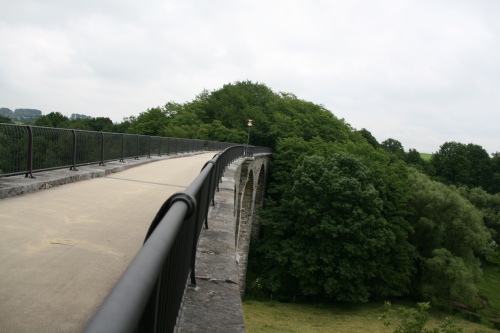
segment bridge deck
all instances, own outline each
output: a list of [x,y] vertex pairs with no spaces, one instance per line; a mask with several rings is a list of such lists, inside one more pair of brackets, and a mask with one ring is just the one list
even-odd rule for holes
[[159,161],[103,177],[0,200],[0,332],[77,332],[81,331],[140,248],[149,225],[160,206],[170,195],[186,188],[198,174],[205,162],[212,158],[214,152],[186,157]]

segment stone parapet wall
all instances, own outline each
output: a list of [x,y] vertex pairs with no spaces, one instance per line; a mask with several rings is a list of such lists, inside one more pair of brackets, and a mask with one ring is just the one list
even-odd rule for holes
[[261,206],[265,189],[266,178],[270,157],[269,153],[248,158],[241,158],[232,163],[226,170],[215,196],[215,205],[210,208],[208,219],[209,230],[203,229],[198,245],[196,263],[196,288],[188,287],[177,332],[245,332],[241,299],[244,292],[246,267],[252,226],[252,222],[258,220],[255,216],[256,209]]

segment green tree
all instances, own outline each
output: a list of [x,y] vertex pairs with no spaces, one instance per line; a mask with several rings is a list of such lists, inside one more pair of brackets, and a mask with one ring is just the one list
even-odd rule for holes
[[48,114],[40,116],[40,117],[35,120],[34,125],[39,126],[51,127],[58,128],[66,128],[69,124],[69,119],[65,116],[63,115],[59,112],[52,112]]
[[422,295],[427,299],[436,304],[446,305],[451,308],[450,301],[456,301],[467,304],[471,306],[478,305],[476,298],[478,291],[476,284],[482,276],[478,261],[465,260],[461,257],[453,254],[448,250],[444,248],[438,248],[433,251],[431,256],[423,260],[422,269],[422,279],[421,283],[422,289]]
[[113,128],[113,124],[112,120],[108,117],[95,117],[97,118],[88,119],[90,127],[91,127],[93,131],[95,131],[112,132]]
[[36,126],[49,127],[53,127],[51,120],[45,115],[43,115],[41,116],[35,120],[34,125]]
[[469,185],[471,182],[471,177],[470,173],[471,167],[471,163],[469,159],[467,149],[464,144],[455,142],[447,142],[440,146],[440,150],[432,155],[431,162],[435,170],[438,180],[449,184],[464,185]]
[[469,159],[471,167],[470,172],[471,181],[468,185],[472,187],[481,187],[486,190],[490,190],[490,182],[492,178],[492,163],[490,157],[484,148],[478,145],[474,144],[468,144],[466,147],[468,159]]
[[[383,202],[371,180],[370,171],[362,164],[360,160],[349,154],[341,153],[327,157],[315,156],[304,156],[301,163],[292,171],[289,184],[293,185],[284,193],[281,200],[263,213],[261,222],[264,230],[259,251],[264,255],[260,264],[264,266],[263,285],[278,295],[292,295],[352,302],[365,302],[370,299],[402,294],[407,286],[403,286],[396,280],[408,282],[412,271],[401,267],[404,261],[399,261],[393,254],[397,238],[391,225],[383,216]],[[388,257],[395,261],[389,263]]]
[[11,120],[12,119],[6,116],[0,115],[0,123],[6,123],[11,124],[14,122]]
[[500,264],[500,194],[490,194],[480,188],[475,188],[471,189],[465,188],[460,188],[460,193],[476,207],[482,214],[484,225],[489,229],[492,239],[496,243],[492,244],[490,252],[487,254],[486,259],[491,262]]
[[[481,213],[467,200],[462,197],[457,189],[431,180],[425,175],[413,169],[410,175],[413,193],[413,199],[411,203],[413,213],[409,218],[416,233],[410,238],[418,250],[421,260],[421,268],[417,284],[421,289],[422,296],[439,303],[446,304],[451,300],[461,301],[471,305],[475,303],[475,299],[471,297],[481,276],[479,257],[484,255],[488,250],[488,246],[491,242],[490,234],[483,222]],[[437,270],[442,270],[443,276],[437,274]]]
[[351,139],[352,134],[350,126],[343,121],[338,119],[329,111],[319,105],[299,99],[295,95],[282,93],[279,98],[268,104],[270,125],[269,123],[269,132],[264,134],[272,138],[271,147],[276,147],[276,140],[280,138],[299,137],[309,141],[316,137],[328,142],[345,142]]
[[159,107],[155,107],[147,110],[146,112],[142,112],[139,116],[135,117],[129,117],[128,120],[131,123],[127,130],[129,133],[146,135],[157,136],[161,135],[165,128],[168,124],[170,120],[168,115],[168,111],[164,108]]
[[489,188],[490,188],[491,193],[500,193],[500,153],[498,152],[494,152],[496,153],[492,153],[492,157],[491,164],[492,174],[491,183]]
[[482,213],[484,225],[491,229],[494,239],[498,245],[500,242],[500,194],[491,194],[487,192],[480,188],[474,188],[472,189],[461,189],[461,192],[467,200],[468,200]]
[[405,152],[403,146],[400,141],[390,138],[381,143],[380,146],[387,151],[392,154],[395,158],[400,159],[404,159],[405,155]]
[[436,175],[434,169],[432,165],[429,160],[424,160],[421,156],[420,152],[419,152],[415,149],[410,148],[408,152],[405,156],[405,162],[409,165],[430,176]]
[[52,112],[46,115],[46,116],[50,121],[52,125],[52,127],[61,128],[66,127],[67,124],[69,120],[68,117],[67,117],[63,115],[59,112]]
[[131,123],[129,118],[125,117],[121,123],[113,124],[110,130],[110,132],[119,133],[131,133],[129,130]]
[[407,154],[405,159],[406,163],[411,164],[418,168],[423,168],[424,164],[424,161],[421,156],[419,152],[415,149],[410,148]]
[[207,132],[201,129],[203,122],[199,119],[198,114],[199,110],[197,111],[192,108],[189,108],[184,105],[168,103],[165,108],[169,121],[163,130],[162,135],[172,137],[179,137],[197,139],[207,139],[214,140],[207,136]]
[[362,135],[371,146],[376,149],[380,147],[380,144],[372,134],[371,132],[364,128],[363,128],[357,132]]
[[[250,144],[275,148],[279,138],[301,137],[308,141],[318,136],[327,141],[348,140],[351,134],[347,125],[323,107],[310,102],[299,99],[294,94],[284,93],[277,94],[263,84],[244,81],[224,85],[221,89],[209,92],[205,90],[191,102],[179,106],[178,113],[173,117],[172,126],[167,131],[176,131],[175,127],[182,127],[184,131],[188,131],[187,126],[191,126],[190,131],[194,133],[214,135],[221,132],[220,128],[225,128],[231,132],[229,136],[224,132],[225,141],[231,138],[231,142],[246,142],[247,126],[248,119],[253,119],[254,125],[251,131]],[[181,125],[174,120],[179,119],[194,119],[190,122],[182,121]],[[212,141],[218,137],[211,136]],[[209,131],[208,127],[215,127]]]
[[247,141],[248,128],[247,123],[249,119],[253,119],[254,125],[251,130],[250,137],[250,143],[254,145],[268,146],[274,148],[279,138],[300,137],[310,142],[314,137],[319,137],[326,141],[348,141],[352,135],[350,127],[342,120],[337,119],[330,111],[319,105],[299,99],[295,95],[287,93],[276,94],[264,84],[242,81],[224,85],[221,89],[210,92],[204,89],[193,101],[182,104],[170,102],[163,107],[152,108],[136,117],[128,117],[130,124],[127,129],[130,133],[137,133],[151,135],[161,135],[243,143]]
[[436,173],[437,179],[448,184],[463,185],[470,187],[481,187],[488,191],[495,193],[494,171],[494,166],[492,160],[487,153],[481,146],[473,144],[466,145],[461,143],[453,142],[447,142],[441,146],[439,151],[432,155],[431,162],[435,169]]

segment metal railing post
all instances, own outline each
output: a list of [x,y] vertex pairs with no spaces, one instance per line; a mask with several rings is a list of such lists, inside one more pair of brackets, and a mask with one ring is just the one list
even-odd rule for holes
[[101,130],[100,135],[101,133],[101,147],[100,145],[101,160],[99,164],[99,166],[105,166],[104,159],[104,134]]
[[148,144],[149,142],[148,149],[148,153],[147,158],[151,158],[151,136],[149,136],[149,139]]
[[33,133],[32,129],[30,125],[26,126],[28,133],[29,137],[28,142],[28,146],[27,167],[27,173],[25,174],[25,178],[35,178],[33,175]]
[[139,160],[139,136],[137,133],[136,138],[136,155],[134,159],[137,160]]
[[125,163],[124,158],[124,134],[121,134],[122,141],[121,144],[122,142],[121,149],[121,157],[119,161],[120,162]]
[[70,171],[78,171],[78,169],[76,167],[77,149],[76,136],[76,132],[73,128],[72,133],[72,150],[73,154],[72,162],[72,166],[70,167]]

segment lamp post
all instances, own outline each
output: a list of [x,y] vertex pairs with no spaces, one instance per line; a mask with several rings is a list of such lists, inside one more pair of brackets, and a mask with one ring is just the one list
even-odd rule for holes
[[249,154],[248,155],[249,144],[250,130],[253,125],[252,123],[253,121],[254,120],[250,119],[248,121],[248,134],[247,141],[246,154],[245,154],[248,158]]

